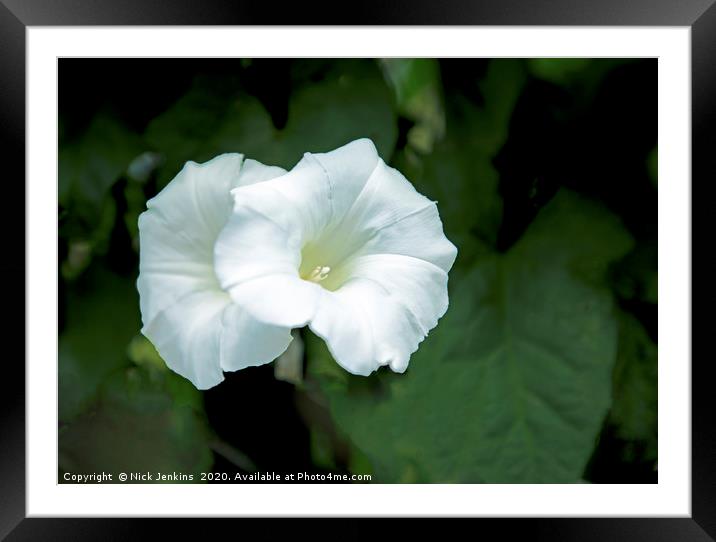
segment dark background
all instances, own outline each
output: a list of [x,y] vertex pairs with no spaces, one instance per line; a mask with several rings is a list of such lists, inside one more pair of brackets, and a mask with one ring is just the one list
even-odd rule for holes
[[[373,92],[391,94],[394,135],[376,125],[373,136],[385,160],[402,170],[425,194],[438,199],[448,235],[462,251],[455,272],[458,277],[486,253],[507,254],[560,190],[570,190],[617,218],[633,239],[633,246],[608,266],[604,279],[617,310],[631,323],[620,327],[619,350],[631,353],[614,361],[612,398],[580,478],[591,483],[656,483],[656,246],[657,220],[655,159],[657,115],[656,60],[548,60],[540,63],[521,60],[447,59],[419,66],[401,80],[399,69],[369,60],[107,60],[61,59],[59,75],[60,219],[60,467],[72,471],[140,465],[142,452],[155,454],[167,467],[189,463],[212,467],[213,471],[356,472],[370,462],[328,408],[317,399],[313,383],[321,379],[310,374],[299,384],[276,380],[273,365],[227,374],[225,382],[199,396],[154,365],[146,345],[134,337],[139,330],[118,333],[119,326],[131,327],[139,314],[124,316],[113,301],[130,293],[137,273],[136,231],[131,224],[144,205],[177,171],[182,161],[210,159],[209,147],[177,148],[172,137],[186,140],[186,129],[198,139],[211,137],[214,122],[228,114],[222,108],[238,95],[252,97],[265,111],[274,130],[292,133],[292,96],[348,78],[347,98],[339,105],[350,110],[354,101],[371,112],[376,109],[362,101]],[[325,148],[286,149],[292,145],[279,137],[252,149],[253,131],[230,139],[234,150],[272,164],[291,167],[303,151],[326,151],[344,142],[328,139]],[[142,414],[156,408],[152,424],[176,428],[176,404],[193,408],[190,417],[180,416],[184,434],[208,433],[210,455],[193,449],[202,438],[181,439],[185,456],[166,458],[176,446],[152,440]],[[151,152],[152,166],[145,172],[127,174],[130,161],[143,152]],[[334,130],[333,124],[314,123],[315,133],[298,138],[320,148],[323,133]],[[196,88],[200,94],[173,117],[165,115]],[[371,378],[368,392],[381,394],[373,384],[392,386],[392,377]],[[495,186],[479,185],[487,167],[495,169]],[[106,316],[108,329],[88,328],[84,322]],[[126,429],[120,443],[111,441],[113,424]],[[483,213],[493,219],[465,222],[464,216]],[[95,372],[105,357],[115,357],[104,372]],[[521,74],[519,81],[499,75],[501,70]],[[316,434],[327,436],[328,447],[316,445]],[[512,93],[515,101],[507,106],[499,99]],[[637,342],[627,330],[639,327]],[[451,207],[451,196],[466,204]],[[478,164],[471,162],[476,153],[485,159]],[[458,164],[444,175],[444,164]],[[482,203],[498,197],[497,207]],[[99,293],[108,297],[95,307]],[[588,251],[593,241],[583,238]]]

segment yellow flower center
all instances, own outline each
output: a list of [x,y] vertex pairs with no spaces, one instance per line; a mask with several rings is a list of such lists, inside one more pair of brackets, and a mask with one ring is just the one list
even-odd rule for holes
[[338,289],[346,279],[349,268],[345,263],[339,259],[330,251],[325,250],[325,246],[320,246],[316,244],[307,244],[303,249],[301,255],[301,260],[298,272],[301,279],[318,284],[323,288],[330,291]]
[[319,265],[314,268],[311,273],[304,279],[313,282],[318,283],[322,281],[327,278],[331,270],[330,266],[323,266]]

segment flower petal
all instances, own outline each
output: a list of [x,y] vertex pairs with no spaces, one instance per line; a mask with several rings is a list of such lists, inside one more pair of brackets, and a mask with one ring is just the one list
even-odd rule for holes
[[306,154],[291,171],[258,186],[241,186],[232,191],[236,207],[246,205],[274,220],[287,230],[299,229],[303,241],[317,237],[332,223],[341,221],[364,187],[380,160],[373,143],[367,139],[360,139],[328,153]]
[[417,345],[437,323],[439,318],[444,315],[448,307],[447,273],[436,265],[414,257],[394,254],[363,255],[355,259],[351,265],[351,276],[372,281],[380,285],[400,308],[401,317],[413,321],[422,336],[411,339]]
[[326,341],[329,350],[338,364],[353,374],[367,376],[381,366],[388,365],[396,372],[404,372],[407,368],[410,356],[416,349],[423,336],[422,332],[402,307],[391,298],[390,293],[375,282],[365,279],[353,279],[335,292],[324,291],[317,313],[309,325],[311,330]]
[[[235,182],[231,184],[231,189],[241,186],[246,186],[255,184],[276,178],[285,174],[286,170],[276,166],[268,166],[252,159],[245,159],[241,168],[240,173]],[[233,203],[233,198],[228,199]]]
[[295,275],[281,274],[277,273],[249,280],[233,286],[230,290],[230,294],[233,301],[259,321],[278,326],[293,328],[303,327],[313,318],[324,290],[317,284],[303,280]]
[[234,190],[235,204],[234,210],[217,239],[214,248],[214,258],[217,278],[222,289],[228,291],[246,281],[272,274],[281,274],[296,275],[301,255],[301,245],[304,228],[299,209],[291,204],[281,193],[275,190],[273,180],[265,183]]
[[222,370],[233,371],[270,362],[285,351],[291,341],[290,330],[283,328],[259,323],[239,307],[233,304],[226,293],[218,291],[200,291],[191,293],[160,313],[143,329],[143,333],[147,336],[170,368],[188,379],[199,389],[212,388],[223,380]]
[[[303,285],[298,276],[303,248],[307,243],[320,237],[337,219],[334,215],[342,217],[352,205],[379,161],[375,147],[370,140],[361,139],[330,152],[313,155],[309,153],[288,173],[263,183],[233,189],[234,211],[218,239],[215,248],[216,273],[221,287],[230,292],[234,300],[264,318],[279,316],[276,311],[253,299],[251,293],[260,285],[242,286],[243,283],[276,274],[276,287],[287,294],[292,287],[298,291],[287,300],[275,300],[283,307],[280,318],[270,322],[303,326],[312,315],[309,309],[289,308],[290,301],[313,299],[314,287]],[[344,251],[351,247],[347,245],[339,248]],[[323,262],[330,266],[334,262]]]
[[252,317],[244,308],[230,302],[223,312],[222,319],[219,324],[222,328],[220,366],[225,371],[235,371],[252,366],[258,366],[269,363],[285,352],[292,340],[290,328],[264,324]]
[[384,254],[358,257],[352,264],[351,280],[335,292],[326,292],[310,325],[311,329],[325,340],[336,361],[350,372],[365,376],[383,365],[389,365],[393,371],[404,372],[407,368],[410,356],[448,308],[447,273],[429,262],[406,256]]
[[310,155],[306,155],[291,171],[280,177],[258,184],[233,189],[234,209],[226,225],[221,232],[215,245],[215,270],[221,288],[229,292],[233,300],[261,321],[282,326],[300,327],[306,324],[314,314],[321,288],[300,278],[301,250],[306,241],[325,229],[330,220],[330,192],[323,169]]
[[330,152],[313,154],[309,155],[320,165],[329,186],[333,220],[342,220],[346,213],[354,204],[377,165],[381,162],[374,144],[371,140],[365,138],[356,140]]
[[207,389],[214,386],[224,379],[220,364],[221,327],[220,322],[223,311],[229,302],[225,296],[218,292],[192,292],[166,310],[159,313],[141,331],[152,343],[170,368],[190,381],[199,389]]
[[[231,299],[220,287],[214,271],[213,252],[216,239],[229,217],[233,203],[230,193],[231,188],[247,184],[256,184],[286,172],[280,168],[267,167],[250,159],[243,163],[241,154],[225,154],[203,164],[187,163],[180,173],[155,197],[147,203],[147,209],[139,218],[140,246],[140,274],[137,282],[143,325],[142,331],[154,344],[170,368],[189,379],[198,387],[205,388],[215,385],[223,379],[221,369],[230,370],[268,362],[282,353],[290,341],[290,330],[261,324],[231,304]],[[239,337],[250,337],[250,342],[241,342]]]
[[399,254],[419,258],[436,265],[447,272],[452,266],[457,254],[457,249],[444,235],[436,204],[417,192],[411,183],[397,170],[386,165],[381,160],[376,166],[362,191],[344,220],[344,228],[351,229],[368,239],[360,250],[360,254]]

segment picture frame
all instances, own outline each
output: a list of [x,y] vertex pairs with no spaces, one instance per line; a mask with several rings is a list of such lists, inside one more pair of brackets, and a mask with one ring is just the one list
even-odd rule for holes
[[[652,3],[641,0],[625,4],[620,2],[558,1],[542,7],[526,1],[464,3],[452,0],[438,6],[426,2],[364,3],[348,17],[322,1],[309,10],[302,6],[278,10],[245,2],[163,3],[98,1],[94,3],[5,0],[0,5],[1,110],[0,130],[3,154],[9,158],[6,179],[16,179],[7,185],[7,201],[17,202],[3,212],[4,230],[18,232],[18,224],[25,224],[25,189],[18,179],[25,178],[25,101],[25,34],[28,26],[156,25],[442,25],[633,26],[685,26],[691,28],[692,92],[692,177],[702,178],[693,201],[708,201],[707,190],[716,165],[709,143],[715,139],[713,95],[716,88],[716,9],[710,0]],[[710,365],[706,359],[692,356],[692,514],[690,518],[614,518],[566,519],[550,518],[483,520],[482,525],[503,535],[529,533],[539,539],[566,539],[707,540],[716,538],[716,520],[712,511],[716,508],[716,441],[710,414],[716,405],[709,387]],[[95,539],[110,531],[120,538],[139,538],[147,523],[139,519],[38,519],[25,517],[26,488],[25,411],[25,371],[15,360],[24,354],[24,343],[16,340],[6,366],[8,381],[14,382],[14,394],[0,398],[2,409],[2,438],[0,442],[0,534],[11,540],[56,538]],[[6,285],[26,284],[26,268],[18,264],[2,268]],[[25,337],[24,318],[7,319],[7,337]],[[7,250],[15,254],[25,254],[25,238],[16,234],[7,240]],[[11,302],[24,306],[20,287],[14,286],[7,293]],[[705,275],[708,266],[695,259],[692,251],[692,287],[696,270]],[[709,289],[697,296],[691,310],[713,298]],[[203,527],[194,524],[181,526],[184,535]],[[693,227],[692,244],[707,232]],[[373,527],[363,522],[356,533]]]

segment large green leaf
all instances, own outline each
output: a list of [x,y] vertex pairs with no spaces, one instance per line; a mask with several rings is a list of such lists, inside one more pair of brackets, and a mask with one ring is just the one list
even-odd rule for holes
[[132,159],[142,151],[143,147],[140,137],[126,128],[119,120],[107,114],[101,113],[95,116],[84,134],[76,140],[60,146],[59,153],[59,187],[58,196],[60,204],[79,217],[89,228],[93,228],[100,219],[107,195],[111,187],[126,170]]
[[138,305],[138,296],[133,279],[123,278],[95,264],[81,281],[68,290],[66,301],[66,317],[64,329],[59,337],[59,417],[62,422],[70,421],[86,408],[95,398],[98,387],[107,376],[119,368],[131,365],[125,353],[128,343],[141,327]]
[[[368,379],[349,375],[334,363],[322,342],[314,337],[308,342],[309,374],[319,385],[337,425],[372,462],[378,480],[389,482],[567,483],[580,481],[611,401],[611,378],[617,349],[617,325],[610,293],[594,284],[594,269],[602,269],[627,248],[599,251],[603,262],[587,266],[589,281],[580,277],[585,254],[569,240],[571,231],[542,228],[539,222],[507,254],[483,257],[466,277],[451,286],[451,305],[448,313],[413,356],[408,373],[398,376],[382,370]],[[540,221],[562,222],[552,215],[565,215],[577,221],[584,211],[591,224],[588,237],[598,247],[610,237],[618,244],[628,238],[604,209],[600,216],[588,203],[568,193],[544,210]]]
[[[188,160],[203,161],[223,152],[240,152],[251,158],[270,164],[290,168],[300,159],[304,152],[326,152],[360,137],[372,138],[384,159],[390,159],[397,136],[397,120],[392,96],[376,66],[367,61],[358,63],[343,63],[337,72],[329,74],[322,80],[299,88],[291,95],[287,125],[281,130],[275,128],[268,113],[256,98],[243,94],[238,83],[227,83],[221,93],[201,81],[172,107],[149,124],[146,137],[166,157],[167,161],[159,180],[165,182],[178,172],[182,163]],[[226,91],[226,85],[233,90]]]
[[[150,473],[155,476],[151,481],[185,482],[199,481],[198,473],[207,471],[212,467],[213,457],[208,444],[210,435],[204,414],[200,392],[183,379],[171,372],[152,374],[140,368],[134,367],[118,371],[101,386],[99,399],[92,409],[61,429],[59,440],[59,461],[61,470],[77,474],[103,472],[112,474],[115,483],[119,473]],[[174,473],[194,476],[192,479],[157,478],[157,473],[170,476]]]
[[605,210],[603,206],[575,192],[564,189],[555,195],[546,207],[542,209],[523,236],[518,250],[523,257],[538,260],[549,256],[553,264],[566,266],[582,279],[597,284],[603,284],[610,265],[626,256],[634,245],[634,241],[618,217]]

